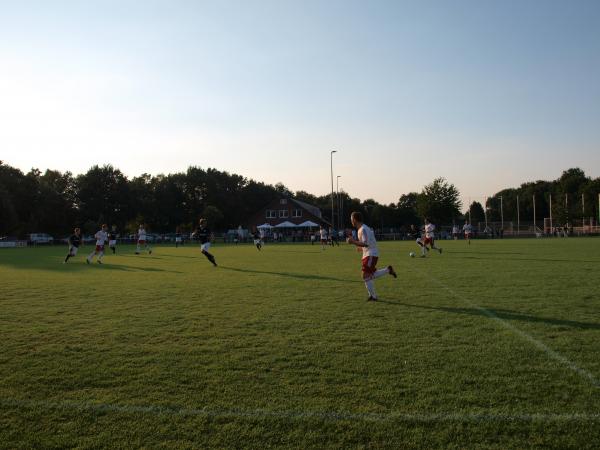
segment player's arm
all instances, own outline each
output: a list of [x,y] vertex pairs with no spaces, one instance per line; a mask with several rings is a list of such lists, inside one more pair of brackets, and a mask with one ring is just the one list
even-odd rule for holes
[[354,239],[350,236],[346,239],[347,243],[351,245],[354,245],[358,247],[368,247],[368,244],[361,239],[363,234],[359,232],[358,235],[358,239]]

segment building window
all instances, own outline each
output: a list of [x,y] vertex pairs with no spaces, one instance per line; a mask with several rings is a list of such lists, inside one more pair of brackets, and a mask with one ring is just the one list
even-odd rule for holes
[[300,209],[296,209],[292,211],[292,217],[297,218],[303,217],[302,216],[302,210]]
[[268,219],[272,218],[276,218],[276,211],[274,210],[266,210],[266,218]]
[[287,203],[287,199],[280,199],[280,204],[282,205],[286,205]]
[[281,218],[285,218],[289,217],[289,213],[288,210],[279,210],[279,217]]

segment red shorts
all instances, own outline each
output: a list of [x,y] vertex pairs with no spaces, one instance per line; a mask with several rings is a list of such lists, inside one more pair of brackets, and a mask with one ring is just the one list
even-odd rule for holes
[[327,240],[325,239],[321,239],[321,243],[327,243]]
[[138,244],[143,245],[145,245],[146,241],[144,240],[138,240]]
[[470,238],[472,233],[465,233],[465,238],[469,239]]
[[423,241],[423,243],[425,246],[429,245],[433,246],[434,244],[434,240],[433,238],[425,237]]
[[362,259],[362,267],[363,277],[372,275],[377,269],[376,270],[376,265],[378,261],[378,257],[370,256],[371,257],[366,257]]
[[104,245],[96,245],[96,247],[95,251],[98,252],[103,252],[104,250]]

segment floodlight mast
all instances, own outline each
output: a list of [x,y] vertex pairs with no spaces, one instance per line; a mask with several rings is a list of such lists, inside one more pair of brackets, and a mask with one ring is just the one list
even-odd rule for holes
[[335,227],[334,222],[334,198],[333,177],[333,154],[338,152],[335,150],[331,150],[330,155],[331,180],[331,224],[333,229]]

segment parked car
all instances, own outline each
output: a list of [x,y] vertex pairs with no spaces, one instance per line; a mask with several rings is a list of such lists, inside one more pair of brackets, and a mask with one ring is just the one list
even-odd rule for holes
[[33,234],[29,234],[29,242],[33,244],[51,244],[54,240],[54,238],[48,234],[44,233],[31,233]]

